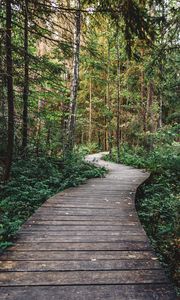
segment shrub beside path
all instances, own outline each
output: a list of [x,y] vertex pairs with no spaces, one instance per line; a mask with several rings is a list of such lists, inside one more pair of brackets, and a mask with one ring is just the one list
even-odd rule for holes
[[135,208],[135,193],[138,186],[150,175],[143,171],[126,166],[103,161],[101,158],[103,153],[87,156],[88,161],[109,168],[109,173],[105,178],[91,179],[86,184],[76,188],[70,188],[52,197],[43,204],[23,226],[17,236],[14,246],[10,247],[1,257],[0,270],[0,300],[6,300],[111,300],[124,300],[128,299],[135,300],[161,299],[166,300],[176,299],[174,290],[151,247],[145,232],[140,223]]

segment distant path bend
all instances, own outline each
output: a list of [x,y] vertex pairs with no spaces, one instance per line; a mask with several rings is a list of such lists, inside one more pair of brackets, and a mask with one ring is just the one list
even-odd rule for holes
[[87,156],[87,160],[106,167],[110,170],[106,178],[92,179],[85,184],[75,188],[71,188],[54,196],[45,202],[25,224],[19,232],[15,246],[9,248],[1,258],[0,269],[0,300],[127,300],[176,300],[173,289],[149,244],[146,234],[139,221],[135,207],[135,194],[137,187],[150,175],[142,170],[101,160],[102,153]]

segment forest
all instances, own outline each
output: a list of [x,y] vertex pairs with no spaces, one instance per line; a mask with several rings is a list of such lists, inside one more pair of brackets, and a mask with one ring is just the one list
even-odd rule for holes
[[0,246],[2,250],[13,243],[13,238],[20,227],[45,200],[68,187],[76,186],[91,178],[104,176],[107,170],[93,166],[84,161],[85,154],[101,152],[108,152],[103,159],[148,170],[151,174],[149,179],[140,188],[138,192],[137,210],[141,221],[161,262],[165,266],[170,277],[178,289],[179,206],[180,202],[178,185],[180,169],[179,123],[180,117],[179,85],[179,6],[176,0],[4,0],[0,0]]

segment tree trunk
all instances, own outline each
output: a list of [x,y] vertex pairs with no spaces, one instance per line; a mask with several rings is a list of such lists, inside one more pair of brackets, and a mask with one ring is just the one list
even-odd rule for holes
[[153,115],[152,106],[154,98],[154,84],[152,80],[151,80],[148,85],[148,89],[147,102],[147,117],[149,120],[149,126],[150,132],[153,132],[154,130]]
[[106,96],[108,109],[109,113],[108,118],[108,146],[110,160],[112,157],[112,137],[111,120],[111,114],[110,116],[111,111],[110,94],[110,65],[111,61],[110,50],[110,44],[108,39],[108,58],[107,63],[108,61],[107,72],[107,89]]
[[[109,147],[108,142],[108,136],[107,121],[107,117],[105,114],[104,121],[104,151],[107,151]],[[107,104],[107,98],[105,95],[104,99],[105,107]]]
[[24,79],[23,98],[23,119],[22,138],[22,153],[25,157],[26,155],[27,150],[28,130],[28,104],[29,84],[29,65],[28,46],[28,1],[30,0],[23,0],[25,1],[24,16]]
[[11,169],[13,156],[14,138],[14,104],[13,83],[13,71],[12,50],[12,40],[11,42],[12,36],[12,15],[11,4],[11,0],[6,0],[6,54],[7,82],[7,91],[8,113],[8,133],[7,146],[6,163],[6,167],[5,171],[4,178],[5,181],[9,180],[10,176]]
[[74,48],[73,69],[73,76],[71,92],[70,101],[70,113],[68,127],[68,132],[67,134],[68,138],[67,143],[67,147],[68,151],[72,151],[74,146],[75,138],[76,117],[77,103],[77,95],[79,83],[79,73],[80,53],[80,47],[81,27],[81,10],[80,12],[81,6],[81,2],[80,0],[76,0],[76,5],[75,22],[74,43]]
[[89,94],[89,135],[88,133],[89,139],[88,138],[90,144],[92,141],[92,80],[90,77],[90,81]]
[[142,108],[143,124],[143,129],[145,133],[147,130],[147,117],[146,119],[147,115],[146,108],[147,108],[146,101],[145,83],[145,79],[144,70],[142,70],[141,73],[141,96]]
[[160,94],[159,103],[159,122],[158,127],[161,128],[162,128],[162,124],[163,124],[162,120],[163,110],[163,99],[162,94]]
[[[142,111],[143,125],[143,129],[145,133],[147,130],[147,110],[146,112],[147,106],[146,92],[145,85],[145,77],[144,68],[142,65],[141,76],[141,95]],[[141,52],[142,59],[144,56],[144,50],[142,47]]]
[[120,90],[120,77],[121,73],[120,64],[120,57],[119,40],[117,37],[117,63],[118,61],[117,68],[117,89],[118,93],[117,102],[117,127],[116,131],[117,131],[116,135],[117,153],[117,157],[119,163],[120,161],[120,146],[121,140],[120,123],[120,119],[121,107]]

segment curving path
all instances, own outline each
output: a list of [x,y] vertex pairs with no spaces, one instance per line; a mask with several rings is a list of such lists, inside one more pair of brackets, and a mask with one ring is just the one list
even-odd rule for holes
[[15,246],[9,248],[1,258],[0,269],[0,300],[14,300],[122,300],[130,299],[135,300],[160,299],[165,300],[176,299],[174,291],[150,246],[146,235],[138,219],[134,201],[136,189],[149,175],[143,171],[122,165],[106,162],[101,159],[102,154],[88,155],[87,160],[102,166],[107,167],[110,171],[106,178],[89,180],[87,184],[74,188],[68,189],[47,200],[25,224],[19,232]]

